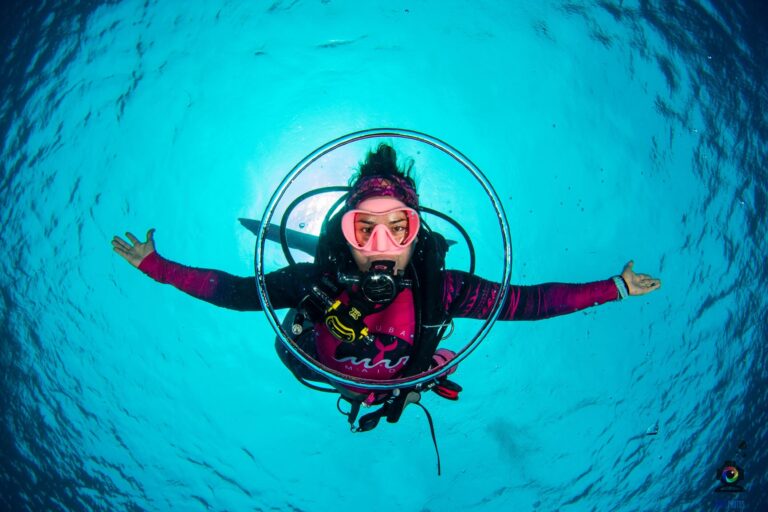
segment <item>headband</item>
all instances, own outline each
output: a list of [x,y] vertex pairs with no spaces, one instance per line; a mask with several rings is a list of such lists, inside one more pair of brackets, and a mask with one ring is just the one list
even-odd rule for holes
[[362,201],[368,198],[380,196],[395,198],[411,208],[417,209],[419,201],[415,188],[405,178],[395,175],[373,175],[362,178],[358,181],[350,192],[346,202],[347,208],[354,208]]

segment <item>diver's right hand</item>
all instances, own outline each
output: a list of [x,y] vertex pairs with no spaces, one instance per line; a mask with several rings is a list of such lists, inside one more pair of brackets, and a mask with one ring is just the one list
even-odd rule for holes
[[114,236],[112,240],[113,250],[125,259],[132,265],[138,268],[143,259],[150,254],[155,251],[154,236],[155,228],[150,228],[147,233],[147,242],[141,242],[131,232],[126,232],[126,236],[130,243],[118,236]]

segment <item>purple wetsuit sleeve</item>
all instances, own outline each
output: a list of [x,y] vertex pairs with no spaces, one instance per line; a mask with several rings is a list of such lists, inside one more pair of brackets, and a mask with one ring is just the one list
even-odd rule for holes
[[[617,287],[612,279],[582,284],[549,283],[531,286],[511,286],[499,317],[500,320],[538,320],[571,313],[619,298]],[[444,288],[444,303],[453,316],[482,319],[488,317],[498,294],[500,289],[499,284],[459,271],[447,271],[445,275]]]
[[[194,297],[221,307],[242,311],[258,311],[262,309],[258,296],[254,277],[239,277],[217,270],[189,267],[163,258],[156,251],[143,258],[138,268],[147,275],[158,282],[169,284]],[[301,297],[296,297],[297,286],[293,282],[292,276],[287,271],[279,271],[266,275],[267,287],[273,307],[279,309],[297,305]]]

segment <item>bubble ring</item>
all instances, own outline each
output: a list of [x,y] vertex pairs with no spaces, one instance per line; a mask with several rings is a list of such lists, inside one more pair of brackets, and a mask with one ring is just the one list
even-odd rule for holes
[[[511,238],[507,218],[500,200],[489,181],[474,163],[452,146],[432,136],[415,131],[396,128],[378,128],[350,133],[320,146],[305,157],[288,173],[274,193],[266,207],[256,239],[255,262],[257,292],[259,300],[270,324],[285,347],[306,366],[326,378],[344,385],[373,390],[388,390],[419,385],[434,379],[438,373],[443,374],[464,360],[480,343],[488,333],[500,314],[502,305],[506,299],[511,278]],[[296,346],[288,332],[284,330],[267,295],[264,271],[264,251],[267,239],[266,233],[277,205],[296,178],[318,159],[344,146],[361,140],[384,137],[410,139],[432,146],[451,157],[474,176],[490,199],[495,211],[501,234],[504,250],[502,277],[500,289],[489,315],[472,341],[465,346],[456,356],[444,366],[406,378],[379,381],[352,377],[330,369],[315,362]]]

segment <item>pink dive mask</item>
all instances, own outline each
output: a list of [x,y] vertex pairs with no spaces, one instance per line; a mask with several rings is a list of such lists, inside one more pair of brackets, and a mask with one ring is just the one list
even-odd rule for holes
[[389,197],[369,198],[360,202],[357,209],[351,210],[343,215],[341,224],[344,237],[350,245],[366,256],[377,254],[384,254],[395,255],[403,253],[412,244],[418,233],[420,226],[420,221],[417,211],[408,207],[399,200]]

